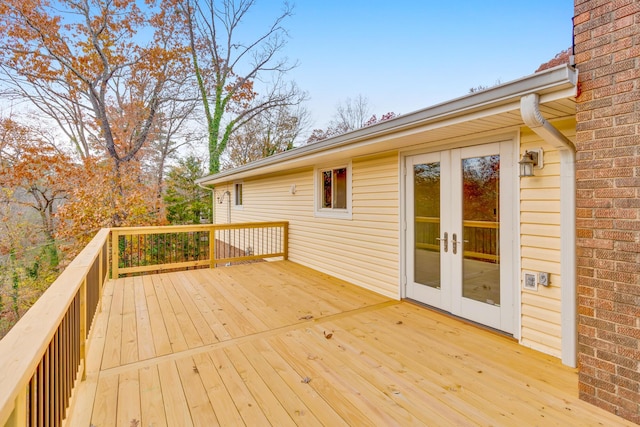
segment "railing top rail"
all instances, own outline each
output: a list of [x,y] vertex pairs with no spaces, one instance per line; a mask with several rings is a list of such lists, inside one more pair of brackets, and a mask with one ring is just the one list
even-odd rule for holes
[[197,224],[193,225],[175,225],[153,226],[125,227],[115,227],[110,230],[117,233],[121,234],[133,233],[164,232],[171,232],[204,231],[209,230],[214,226],[211,224]]
[[120,234],[148,234],[170,232],[206,231],[213,229],[259,228],[264,227],[273,227],[285,225],[289,223],[285,221],[273,221],[269,222],[232,223],[228,224],[207,224],[185,225],[148,226],[140,227],[122,227],[112,228],[111,230],[119,233]]
[[277,227],[288,225],[288,221],[274,221],[272,222],[260,222],[242,223],[216,224],[214,227],[217,229],[229,229],[252,228]]
[[61,321],[88,273],[90,267],[99,255],[101,249],[109,237],[110,229],[102,229],[69,265],[7,334],[0,342],[0,425],[11,414],[15,399],[21,388],[25,387],[45,352]]

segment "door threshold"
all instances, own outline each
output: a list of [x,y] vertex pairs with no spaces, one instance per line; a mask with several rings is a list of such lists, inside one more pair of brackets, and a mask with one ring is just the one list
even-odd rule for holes
[[416,305],[421,307],[444,315],[451,318],[458,320],[463,323],[491,332],[502,337],[507,338],[515,342],[519,341],[515,338],[514,338],[512,334],[488,326],[465,318],[460,316],[455,315],[451,313],[441,309],[419,301],[409,298],[405,298],[402,300]]

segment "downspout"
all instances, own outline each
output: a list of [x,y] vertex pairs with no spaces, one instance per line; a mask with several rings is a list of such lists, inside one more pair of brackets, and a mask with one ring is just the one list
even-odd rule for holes
[[575,153],[575,145],[542,116],[539,107],[539,94],[531,94],[521,97],[521,115],[524,122],[531,130],[559,151],[561,167],[560,174],[560,191],[561,195],[560,218],[561,252],[561,275],[562,279],[561,294],[561,311],[562,363],[571,367],[576,367],[577,357],[577,304],[576,281],[576,206]]

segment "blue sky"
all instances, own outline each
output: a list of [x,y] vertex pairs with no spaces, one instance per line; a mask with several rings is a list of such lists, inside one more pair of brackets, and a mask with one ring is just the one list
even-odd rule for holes
[[[284,23],[290,37],[284,54],[300,65],[288,75],[311,97],[307,105],[316,128],[324,128],[340,101],[362,95],[368,98],[370,105],[378,116],[386,112],[407,113],[467,94],[472,87],[510,81],[533,73],[537,67],[571,45],[573,0],[468,0],[464,1],[398,0],[296,0],[294,16]],[[263,16],[272,15],[279,10],[282,3],[278,0],[259,0],[255,12]]]

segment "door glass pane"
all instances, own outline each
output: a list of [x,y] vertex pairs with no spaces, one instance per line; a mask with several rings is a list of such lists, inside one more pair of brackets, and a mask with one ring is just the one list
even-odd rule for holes
[[463,267],[463,297],[493,305],[500,305],[499,242],[499,178],[500,158],[498,154],[489,156],[472,158],[462,160],[463,183]]
[[414,282],[440,289],[440,241],[436,239],[440,238],[440,162],[414,165],[414,228],[415,232],[414,269]]

